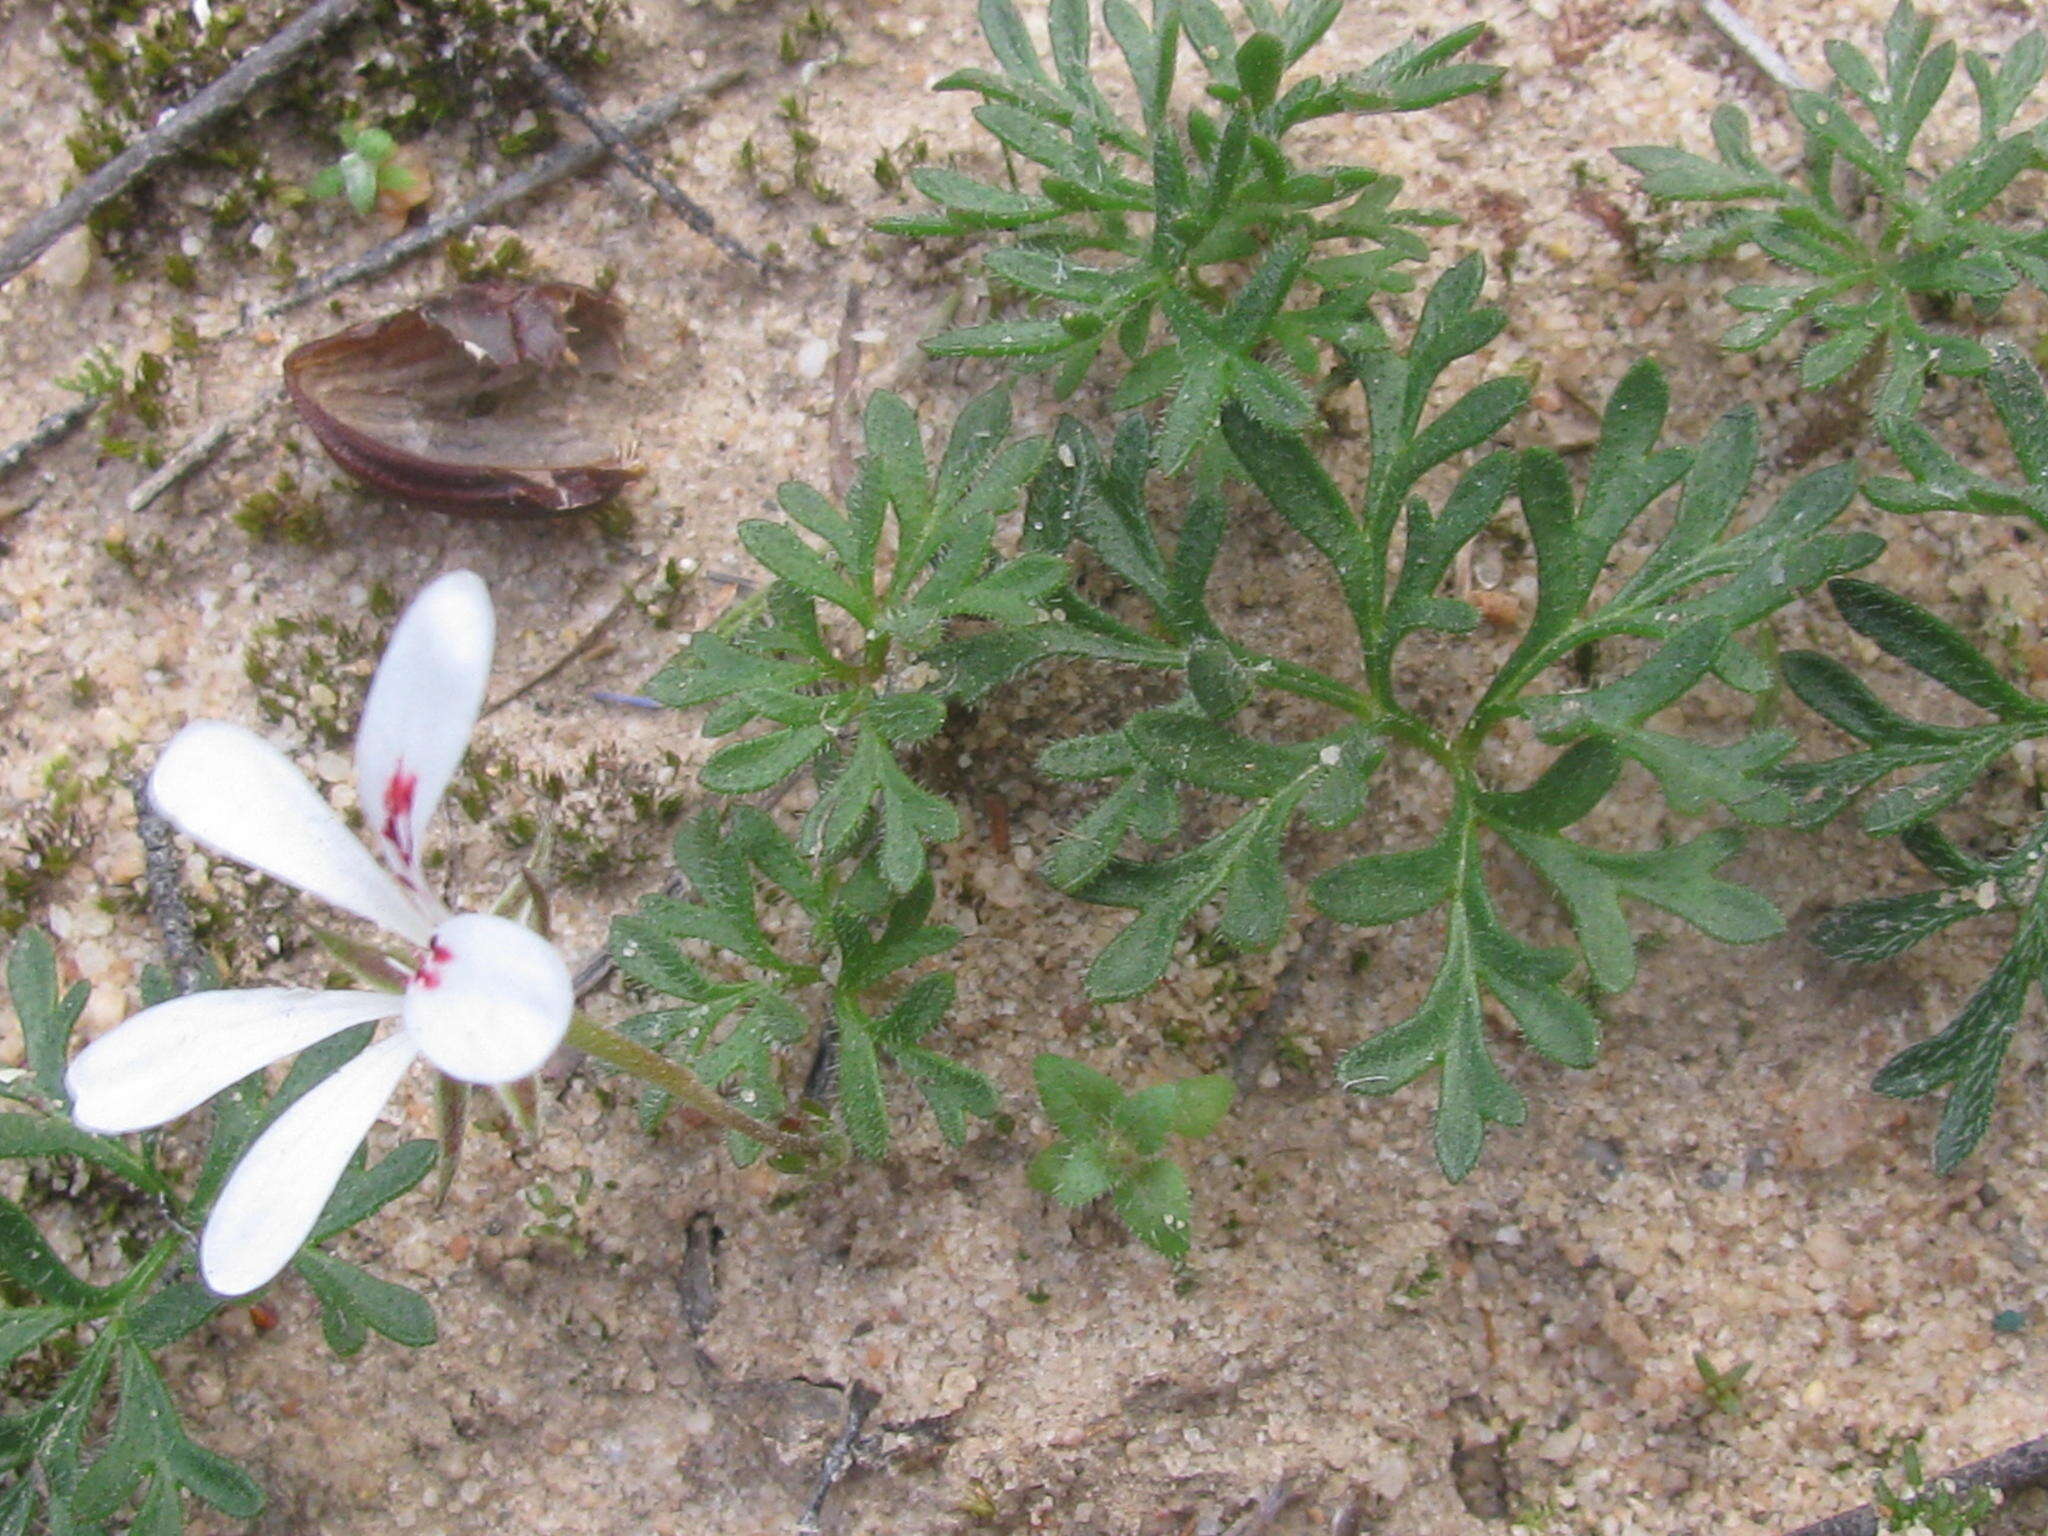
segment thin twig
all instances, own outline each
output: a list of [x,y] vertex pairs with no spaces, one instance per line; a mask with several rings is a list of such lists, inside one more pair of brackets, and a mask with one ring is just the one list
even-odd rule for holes
[[1305,924],[1301,944],[1283,966],[1266,1002],[1230,1047],[1230,1069],[1239,1092],[1249,1092],[1273,1057],[1284,1024],[1300,1002],[1309,973],[1328,950],[1334,937],[1334,928],[1326,919],[1316,918]]
[[1291,1479],[1284,1477],[1274,1484],[1261,1502],[1226,1529],[1224,1536],[1263,1536],[1270,1528],[1274,1520],[1294,1497]]
[[683,1256],[678,1269],[676,1285],[684,1325],[692,1340],[701,1339],[718,1312],[716,1250],[718,1231],[714,1215],[709,1211],[701,1210],[691,1216],[685,1226]]
[[[1964,1494],[1978,1487],[1993,1488],[2007,1494],[2048,1484],[2048,1435],[2018,1444],[1946,1474],[1939,1478]],[[1798,1528],[1786,1536],[1875,1536],[1881,1527],[1876,1506],[1868,1504]]]
[[166,459],[162,466],[131,490],[125,502],[126,511],[131,514],[141,511],[210,461],[231,438],[254,423],[275,400],[274,392],[251,407],[216,422],[191,439]]
[[1787,94],[1811,90],[1810,85],[1779,51],[1724,0],[1701,0],[1701,9],[1707,20],[1769,79]]
[[0,481],[4,479],[31,456],[63,439],[88,419],[100,403],[100,397],[88,396],[45,415],[28,434],[4,450],[0,450]]
[[144,849],[147,903],[162,940],[176,990],[182,996],[213,979],[213,967],[197,941],[193,919],[183,894],[180,855],[169,823],[148,802],[145,780],[138,776],[129,783],[137,818],[137,830]]
[[711,214],[687,195],[654,164],[652,160],[596,111],[586,95],[556,66],[528,48],[524,57],[525,67],[552,103],[584,124],[623,166],[642,181],[691,228],[729,257],[758,268],[764,264],[759,256],[719,229]]
[[650,564],[625,582],[617,600],[565,653],[527,681],[484,708],[479,718],[487,717],[528,694],[557,676],[573,663],[590,652],[606,632],[632,605],[637,585],[656,569],[656,564]]
[[840,1431],[824,1460],[815,1491],[796,1527],[797,1536],[818,1536],[822,1529],[823,1507],[832,1489],[853,1463],[861,1430],[867,1417],[880,1400],[880,1393],[854,1380],[846,1390],[845,1413]]
[[[384,273],[453,235],[489,218],[510,205],[600,161],[609,152],[606,143],[595,139],[562,146],[470,201],[371,249],[360,257],[305,280],[258,309],[259,318],[271,318],[328,295],[352,283]],[[662,97],[609,125],[621,138],[637,138],[652,133],[702,101],[720,93],[746,77],[746,71],[736,69],[720,73],[696,85]]]
[[0,245],[0,286],[18,274],[67,232],[179,151],[278,74],[303,50],[362,11],[367,0],[318,0],[96,171],[65,197],[35,216]]

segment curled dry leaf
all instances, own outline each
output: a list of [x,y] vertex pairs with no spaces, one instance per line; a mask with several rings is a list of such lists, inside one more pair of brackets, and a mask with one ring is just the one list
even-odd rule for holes
[[559,514],[602,503],[644,472],[621,459],[603,431],[617,416],[617,402],[601,382],[619,368],[623,313],[613,300],[576,284],[488,281],[463,285],[401,312],[299,346],[284,359],[286,388],[298,413],[336,463],[366,486],[407,502],[458,513],[513,516]]
[[[428,205],[433,199],[435,187],[430,165],[416,145],[404,145],[396,148],[379,182],[376,206],[387,236],[398,234],[408,226],[415,211]],[[394,177],[389,174],[393,166],[400,174]]]

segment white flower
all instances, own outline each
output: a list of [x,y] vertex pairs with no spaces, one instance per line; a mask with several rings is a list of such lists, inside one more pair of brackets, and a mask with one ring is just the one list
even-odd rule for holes
[[372,682],[355,745],[359,798],[381,865],[281,753],[242,727],[214,721],[192,723],[166,747],[150,780],[149,796],[161,814],[198,842],[402,936],[421,952],[401,993],[281,988],[197,993],[145,1010],[84,1049],[66,1074],[76,1124],[107,1135],[150,1128],[189,1111],[250,1073],[358,1023],[396,1018],[396,1027],[287,1108],[244,1154],[211,1211],[199,1247],[205,1283],[223,1296],[249,1292],[278,1274],[306,1240],[350,1159],[409,1065],[419,1056],[450,1077],[479,1084],[505,1084],[538,1071],[566,1033],[574,1000],[568,969],[551,943],[499,916],[451,914],[428,888],[419,856],[420,838],[466,748],[483,699],[491,662],[495,623],[486,587],[474,573],[454,572],[427,586],[400,620]]

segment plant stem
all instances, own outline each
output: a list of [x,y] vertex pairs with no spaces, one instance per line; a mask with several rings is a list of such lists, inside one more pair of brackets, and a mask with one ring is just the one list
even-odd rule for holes
[[737,1109],[683,1065],[578,1013],[572,1019],[565,1043],[670,1095],[676,1100],[728,1130],[764,1144],[782,1154],[813,1155],[822,1149],[817,1139],[786,1133]]

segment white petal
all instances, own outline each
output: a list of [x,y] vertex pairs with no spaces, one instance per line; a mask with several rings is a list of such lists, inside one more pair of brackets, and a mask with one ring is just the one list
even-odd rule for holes
[[174,999],[141,1012],[89,1045],[70,1063],[65,1082],[73,1101],[72,1119],[83,1128],[106,1135],[154,1127],[189,1111],[247,1075],[353,1025],[398,1015],[402,1000],[393,993],[275,988],[203,992]]
[[412,888],[425,889],[420,862],[421,835],[466,749],[485,694],[494,644],[494,614],[484,582],[472,572],[458,571],[440,577],[421,592],[400,619],[371,684],[356,739],[356,770],[359,796],[373,845],[391,868]]
[[204,721],[186,726],[165,748],[150,779],[149,796],[158,810],[191,837],[217,851],[421,944],[431,931],[436,913],[396,883],[282,753],[244,728],[224,722]]
[[425,961],[405,992],[403,1022],[430,1063],[449,1076],[472,1083],[497,1084],[516,1080],[538,1071],[564,1038],[575,1000],[567,966],[553,946],[534,932],[504,918],[469,913],[452,919],[435,932]]
[[345,1168],[418,1051],[402,1031],[369,1047],[290,1106],[249,1148],[224,1187],[208,1219],[200,1243],[200,1267],[207,1285],[220,1295],[240,1295],[263,1285],[289,1263],[311,1232]]

